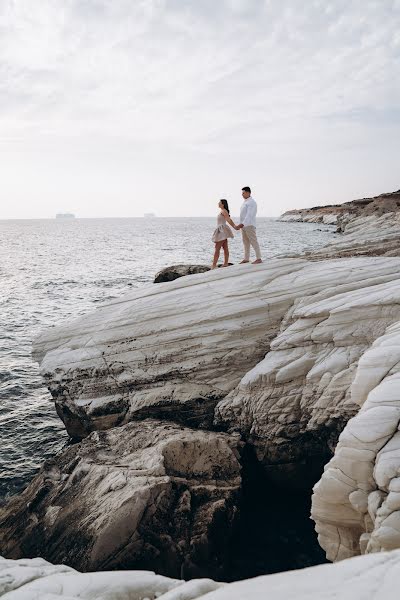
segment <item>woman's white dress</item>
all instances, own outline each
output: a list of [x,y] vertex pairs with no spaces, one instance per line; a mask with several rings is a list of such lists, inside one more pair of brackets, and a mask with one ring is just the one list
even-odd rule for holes
[[212,238],[212,242],[218,242],[223,241],[229,238],[233,238],[234,236],[232,231],[228,225],[227,225],[225,216],[221,212],[217,218],[217,227],[214,232]]

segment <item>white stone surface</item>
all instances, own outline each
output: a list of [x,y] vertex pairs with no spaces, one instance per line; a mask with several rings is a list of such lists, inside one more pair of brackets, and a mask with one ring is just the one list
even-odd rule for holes
[[94,429],[104,429],[140,416],[180,418],[190,425],[210,426],[212,422],[215,403],[237,385],[243,375],[264,356],[284,314],[293,301],[291,278],[286,276],[300,272],[308,263],[298,259],[281,259],[258,265],[243,265],[178,279],[172,282],[147,286],[103,306],[87,316],[45,332],[35,343],[35,355],[41,362],[41,370],[56,400],[57,409],[72,436],[81,437]]
[[82,574],[61,566],[53,566],[40,559],[15,561],[0,559],[0,596],[5,600],[154,600],[311,600],[332,600],[338,598],[342,600],[397,600],[400,575],[400,551],[353,558],[333,565],[326,565],[295,571],[260,577],[230,584],[221,584],[201,579],[187,582],[166,578],[147,571],[122,571]]
[[320,542],[330,560],[337,560],[358,554],[400,548],[400,326],[400,321],[388,328],[360,358],[350,392],[353,401],[362,407],[357,415],[349,421],[341,435],[332,460],[326,465],[324,474],[314,489],[312,512]]
[[[272,342],[266,357],[244,376],[238,386],[216,406],[217,421],[231,429],[240,429],[255,447],[259,459],[266,465],[273,463],[295,462],[321,452],[321,437],[341,428],[358,409],[361,390],[368,382],[363,375],[361,383],[357,373],[358,361],[378,337],[383,335],[387,326],[400,319],[400,272],[385,273],[384,264],[395,266],[390,259],[354,259],[311,264],[291,280],[298,296],[282,321],[280,332]],[[355,376],[358,395],[351,397],[350,388]],[[374,373],[368,368],[367,377],[372,378]],[[301,436],[307,434],[307,442],[301,442]]]
[[321,223],[325,224],[332,225],[336,224],[338,219],[338,214],[334,213],[321,212],[317,213],[309,212],[302,212],[287,214],[282,215],[279,219],[279,221],[286,222],[296,222],[317,223]]
[[343,235],[338,236],[329,244],[312,253],[311,259],[326,258],[341,256],[373,255],[399,256],[400,250],[400,211],[396,212],[387,212],[380,216],[374,214],[366,216],[350,217],[344,216],[342,227],[345,229]]
[[252,429],[255,436],[264,435],[265,427],[254,414],[268,414],[268,432],[279,436],[279,431],[298,423],[300,417],[317,424],[343,409],[358,358],[389,324],[399,318],[400,259],[396,258],[363,258],[316,263],[295,259],[274,259],[259,265],[242,265],[179,279],[169,283],[148,286],[107,304],[83,318],[44,333],[35,343],[35,355],[41,362],[41,370],[55,398],[57,408],[71,434],[84,437],[91,429],[103,429],[140,417],[172,418],[199,426],[211,426],[216,402],[232,392],[218,408],[218,418],[226,422],[234,421],[239,428]]

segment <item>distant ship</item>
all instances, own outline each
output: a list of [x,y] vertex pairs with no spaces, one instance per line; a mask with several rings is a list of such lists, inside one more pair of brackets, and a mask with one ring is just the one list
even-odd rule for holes
[[156,214],[154,213],[144,213],[144,218],[155,218],[156,216]]
[[56,219],[74,219],[75,217],[75,215],[71,213],[57,213],[56,215]]

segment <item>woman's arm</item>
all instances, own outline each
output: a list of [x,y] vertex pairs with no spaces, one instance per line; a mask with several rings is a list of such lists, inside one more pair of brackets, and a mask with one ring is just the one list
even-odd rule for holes
[[224,216],[229,224],[236,230],[238,230],[240,229],[232,220],[229,215],[229,214],[226,209],[222,209],[222,211],[221,211]]

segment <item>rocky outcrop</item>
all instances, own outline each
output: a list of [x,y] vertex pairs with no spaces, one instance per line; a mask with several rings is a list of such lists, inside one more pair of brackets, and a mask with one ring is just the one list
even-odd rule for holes
[[244,376],[239,385],[216,406],[217,422],[230,430],[239,430],[255,448],[258,458],[269,472],[288,479],[295,485],[308,485],[315,473],[312,468],[313,463],[317,470],[335,447],[338,435],[347,421],[358,410],[359,404],[351,397],[350,388],[356,375],[358,362],[375,340],[385,332],[386,327],[400,319],[400,264],[397,259],[376,259],[352,259],[348,261],[332,261],[327,269],[327,263],[317,263],[303,269],[297,277],[297,297],[283,319],[280,332],[272,342],[266,357]]
[[365,217],[372,216],[379,217],[386,213],[393,212],[399,212],[400,208],[400,190],[395,192],[380,194],[379,196],[354,200],[342,204],[328,205],[287,211],[280,217],[280,221],[334,224],[338,224],[338,231],[343,231],[347,223],[357,217]]
[[146,417],[165,418],[191,425],[212,428],[214,417],[219,427],[238,431],[256,448],[258,457],[266,467],[280,465],[278,471],[299,467],[308,473],[312,473],[306,460],[326,460],[335,446],[338,435],[347,421],[359,408],[351,399],[349,392],[359,359],[386,327],[400,319],[400,303],[395,291],[400,279],[400,259],[378,257],[315,262],[292,259],[276,259],[262,265],[239,265],[218,273],[212,272],[156,286],[150,286],[104,306],[91,315],[43,335],[36,343],[36,355],[42,359],[42,372],[55,399],[57,408],[71,434],[84,436],[91,431]]
[[175,265],[167,267],[158,272],[155,277],[154,283],[161,283],[171,281],[184,276],[202,273],[209,271],[210,267],[206,265],[186,265],[183,264],[179,265]]
[[[400,492],[398,481],[397,432],[399,425],[397,354],[393,349],[400,324],[400,258],[390,255],[398,253],[400,213],[373,210],[371,215],[354,215],[344,226],[342,239],[310,255],[273,259],[261,265],[238,265],[142,288],[100,307],[96,312],[41,334],[33,350],[70,436],[87,439],[47,465],[27,493],[3,514],[7,554],[32,555],[40,551],[33,540],[39,540],[52,553],[42,555],[86,569],[143,566],[176,576],[222,573],[227,552],[215,542],[216,523],[224,522],[230,534],[239,490],[238,438],[218,433],[239,434],[247,453],[262,471],[259,487],[282,499],[271,511],[275,521],[286,525],[293,506],[286,503],[287,497],[310,492],[311,486],[320,478],[324,464],[329,463],[314,492],[313,513],[322,546],[331,560],[400,546],[397,497]],[[191,479],[192,459],[183,476],[169,471],[162,445],[172,436],[174,443],[186,432],[189,437],[207,436],[217,464],[221,461],[217,439],[224,439],[238,465],[231,480],[224,470],[214,474],[213,483]],[[136,508],[147,493],[151,498],[141,517],[130,516],[128,529],[123,499],[126,491]],[[137,489],[138,473],[119,489],[140,454],[147,480]],[[104,539],[125,540],[120,549],[106,541],[107,555],[92,552],[105,527]],[[84,501],[109,478],[118,484],[90,504]],[[184,519],[187,495],[204,488],[205,518],[197,496]],[[75,526],[76,547],[62,533]],[[245,481],[251,464],[242,460]],[[68,506],[74,507],[74,521],[68,521]],[[178,444],[177,457],[186,456],[186,450]],[[146,427],[163,432],[152,438]],[[162,464],[164,469],[158,476],[152,469]],[[126,461],[118,454],[127,444]],[[175,545],[173,531],[177,531],[180,544]],[[167,554],[165,539],[174,550]],[[64,488],[75,477],[78,484]],[[206,562],[216,571],[203,570]],[[191,527],[201,533],[194,539]],[[167,512],[173,516],[165,526]],[[23,547],[13,540],[24,540]],[[213,563],[210,556],[221,556]]]
[[346,221],[342,222],[343,235],[337,236],[335,240],[326,246],[311,253],[305,253],[305,257],[312,260],[323,260],[335,258],[343,258],[353,256],[400,256],[400,212],[388,212],[378,216],[374,215],[354,217]]
[[240,442],[237,436],[189,429],[172,424],[146,420],[103,432],[94,432],[82,443],[74,445],[44,465],[40,473],[20,496],[14,497],[5,508],[0,510],[0,546],[2,553],[11,558],[41,557],[87,571],[100,570],[153,568],[160,574],[184,578],[207,575],[217,579],[225,579],[230,544],[241,484],[239,457]]
[[315,207],[308,209],[302,209],[287,211],[280,216],[279,221],[284,222],[295,222],[316,223],[320,223],[328,225],[336,225],[338,221],[339,216],[346,214],[345,210],[340,207],[340,205],[331,205],[333,206]]
[[[400,347],[400,321],[386,330],[360,358],[350,392],[352,401],[362,408],[349,422],[341,435],[333,458],[326,466],[324,474],[314,489],[312,515],[315,520],[321,546],[325,549],[330,560],[338,560],[359,554],[400,548]],[[400,301],[400,287],[395,290]]]
[[5,592],[4,600],[62,599],[69,600],[156,600],[246,600],[308,600],[312,598],[327,600],[334,598],[357,600],[397,600],[400,574],[400,551],[355,558],[332,565],[325,565],[297,571],[252,579],[226,585],[203,579],[186,582],[160,576],[148,571],[130,571],[106,573],[82,573],[59,566],[54,566],[41,559],[18,561],[0,559],[0,595]]
[[170,419],[192,426],[212,428],[216,403],[237,386],[244,374],[264,357],[285,313],[292,304],[297,292],[291,281],[309,263],[291,259],[275,261],[260,265],[240,265],[156,285],[151,284],[102,306],[94,312],[59,328],[51,329],[36,340],[34,347],[35,356],[41,363],[41,371],[55,400],[57,410],[71,437],[82,438],[93,430],[109,428],[139,418],[153,418]]

